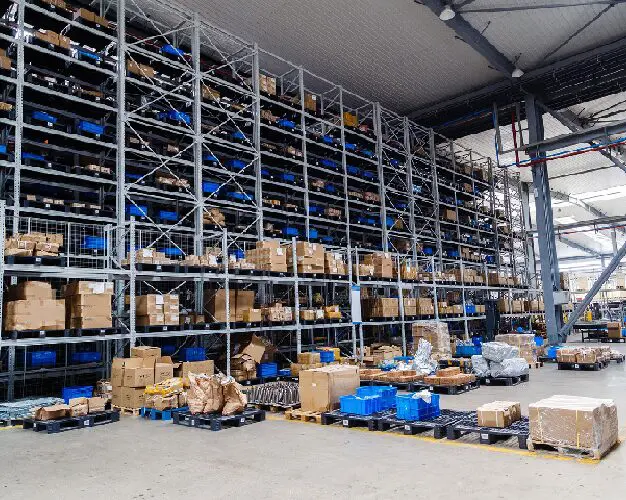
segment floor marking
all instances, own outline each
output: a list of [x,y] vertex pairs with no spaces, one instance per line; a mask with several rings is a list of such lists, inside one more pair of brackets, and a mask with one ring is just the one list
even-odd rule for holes
[[[541,452],[533,452],[526,450],[474,443],[459,442],[455,440],[441,439],[435,439],[435,437],[415,435],[407,435],[394,432],[370,431],[364,427],[354,427],[349,430],[370,433],[376,433],[380,435],[403,438],[411,438],[427,442],[440,444],[448,446],[453,446],[479,449],[497,453],[506,453],[520,456],[565,461],[574,461],[585,464],[596,465],[601,461],[595,459],[552,454]],[[312,422],[306,422],[298,420],[289,420],[275,416],[266,416],[266,420],[281,421],[298,424],[304,424],[312,426],[319,425]],[[340,426],[329,425],[324,427],[337,430],[338,429],[345,430]]]

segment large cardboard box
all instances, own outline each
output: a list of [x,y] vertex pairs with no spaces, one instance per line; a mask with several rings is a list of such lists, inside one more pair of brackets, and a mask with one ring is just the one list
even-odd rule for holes
[[161,347],[143,346],[134,346],[136,347],[131,347],[130,354],[132,358],[157,358],[161,356]]
[[108,398],[98,397],[92,397],[88,399],[88,412],[91,413],[101,412],[105,410],[105,408]]
[[[254,309],[255,293],[254,291],[230,289],[229,294],[230,322],[243,322],[244,311]],[[222,323],[226,322],[226,293],[224,288],[216,291],[210,290],[205,291],[205,307],[209,313],[209,320]]]
[[66,297],[79,294],[83,295],[90,294],[104,294],[113,295],[113,283],[111,282],[76,281],[75,281],[68,284],[65,290],[65,295]]
[[484,427],[493,427],[502,428],[510,426],[514,422],[520,420],[521,416],[521,407],[519,402],[501,401],[495,401],[477,407],[478,425]]
[[261,338],[255,335],[252,335],[250,342],[240,348],[239,354],[245,354],[251,357],[256,363],[260,363],[262,360],[266,350],[266,345]]
[[171,357],[167,356],[162,356],[164,357],[157,358],[154,369],[154,383],[156,384],[165,380],[172,378],[174,375],[174,368],[175,366],[172,361]]
[[299,372],[299,386],[302,410],[307,411],[325,411],[335,409],[338,405],[340,396],[354,393],[356,388],[360,386],[360,380],[357,366],[345,365],[330,365],[325,367]]
[[185,362],[174,364],[174,376],[182,378],[184,387],[189,387],[188,373],[212,375],[214,374],[214,360],[203,360],[205,361]]
[[42,299],[31,299],[27,300],[16,300],[5,303],[4,320],[4,330],[61,330],[65,329],[65,305],[64,300]]
[[55,420],[63,418],[69,416],[70,412],[70,408],[69,405],[63,404],[59,404],[46,407],[40,407],[35,410],[35,420]]
[[156,358],[130,358],[125,361],[123,375],[123,386],[136,388],[154,384],[154,370]]
[[318,352],[304,352],[297,355],[298,363],[303,364],[321,363],[321,354]]
[[530,437],[533,444],[543,444],[592,451],[595,458],[599,458],[614,446],[618,438],[618,426],[617,409],[613,400],[563,395],[555,395],[529,405]]
[[49,282],[35,281],[25,281],[15,285],[11,285],[8,290],[6,300],[11,301],[37,299],[52,299],[56,296]]
[[620,338],[622,337],[621,328],[621,323],[619,322],[608,322],[607,325],[608,337],[611,338]]
[[143,315],[141,316],[156,314],[164,312],[164,296],[159,294],[149,294],[136,297],[135,301],[136,307],[136,311],[137,315]]
[[145,404],[145,388],[123,387],[121,389],[121,406],[125,408],[142,408]]

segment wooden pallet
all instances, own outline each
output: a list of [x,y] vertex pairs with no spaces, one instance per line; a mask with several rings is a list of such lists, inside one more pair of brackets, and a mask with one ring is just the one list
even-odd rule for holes
[[121,407],[114,405],[112,405],[112,409],[117,410],[119,411],[121,415],[139,416],[141,411],[141,408],[129,408]]
[[608,450],[602,453],[597,449],[578,448],[555,445],[536,441],[530,439],[527,441],[528,451],[541,451],[554,452],[563,455],[579,458],[589,458],[595,460],[599,460],[613,449],[619,444],[619,441]]
[[288,420],[299,420],[303,422],[313,422],[321,424],[321,412],[305,411],[298,409],[285,410],[285,418]]

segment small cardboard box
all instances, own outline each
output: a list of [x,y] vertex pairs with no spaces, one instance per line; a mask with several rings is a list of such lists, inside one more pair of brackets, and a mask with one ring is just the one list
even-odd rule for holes
[[69,400],[70,416],[82,416],[88,414],[88,398],[82,397],[77,398],[73,398]]
[[65,293],[65,297],[80,294],[104,294],[113,295],[113,283],[111,282],[76,281],[68,284]]
[[142,408],[145,404],[145,388],[121,387],[121,406],[125,408]]
[[174,366],[171,357],[165,356],[157,359],[154,370],[154,383],[156,384],[163,381],[168,379],[173,378]]
[[70,413],[70,406],[63,404],[56,405],[52,405],[47,407],[41,407],[36,409],[35,414],[35,420],[54,420],[63,418],[67,417]]
[[514,422],[520,420],[521,416],[521,407],[519,402],[501,401],[493,401],[495,402],[485,404],[477,408],[478,425],[484,427],[491,427],[502,428],[510,426]]
[[157,357],[155,358],[161,357],[161,347],[141,346],[137,346],[135,347],[131,347],[130,353],[132,358],[144,358]]
[[214,360],[205,360],[203,361],[185,362],[174,364],[174,376],[179,377],[183,380],[183,384],[185,387],[189,387],[188,373],[212,375],[214,373]]
[[297,355],[298,363],[303,364],[321,363],[321,354],[318,352],[305,352]]
[[95,413],[104,411],[108,399],[103,397],[92,397],[88,399],[88,413]]

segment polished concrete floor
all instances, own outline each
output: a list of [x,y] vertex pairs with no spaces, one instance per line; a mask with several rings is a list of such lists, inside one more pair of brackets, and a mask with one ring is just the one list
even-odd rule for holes
[[[129,499],[174,498],[197,499],[236,498],[429,498],[497,499],[522,498],[614,499],[623,498],[626,485],[626,444],[618,447],[599,463],[523,451],[513,445],[483,446],[466,437],[458,441],[438,440],[422,436],[406,437],[398,433],[383,433],[286,421],[270,414],[267,421],[242,428],[213,432],[127,417],[117,424],[54,435],[39,434],[16,428],[0,432],[0,498],[13,499],[53,498],[64,499]],[[553,364],[532,372],[530,382],[512,387],[484,387],[461,396],[442,396],[442,407],[471,410],[481,403],[503,398],[521,401],[525,412],[529,403],[553,394],[570,394],[614,399],[618,405],[622,437],[626,436],[626,364],[613,364],[599,372],[559,372]],[[626,344],[619,344],[618,350],[626,353]]]

